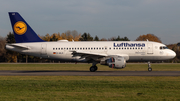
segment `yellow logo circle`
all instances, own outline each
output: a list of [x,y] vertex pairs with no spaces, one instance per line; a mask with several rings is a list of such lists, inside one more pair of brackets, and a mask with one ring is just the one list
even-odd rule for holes
[[25,23],[21,21],[19,21],[15,23],[14,26],[14,30],[16,34],[21,35],[23,34],[27,31],[27,27]]

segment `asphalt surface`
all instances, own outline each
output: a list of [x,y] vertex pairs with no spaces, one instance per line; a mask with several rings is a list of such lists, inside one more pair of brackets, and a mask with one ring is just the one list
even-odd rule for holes
[[0,72],[0,76],[180,76],[180,71],[154,71],[150,72],[146,71],[98,71],[94,72],[86,71],[69,71],[65,70],[67,71],[59,70],[44,70],[46,71],[42,70],[43,71],[35,70],[31,71],[25,70],[1,70]]

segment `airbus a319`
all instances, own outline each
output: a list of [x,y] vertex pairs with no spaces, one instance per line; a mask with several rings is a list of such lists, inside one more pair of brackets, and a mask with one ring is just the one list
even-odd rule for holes
[[20,15],[19,13],[15,12],[9,12],[9,15],[16,42],[16,43],[6,45],[6,49],[18,52],[24,54],[35,56],[43,58],[51,59],[70,62],[72,61],[75,62],[90,62],[93,64],[90,68],[90,72],[94,72],[99,68],[95,65],[99,63],[102,65],[106,65],[110,67],[110,68],[121,69],[126,67],[126,61],[147,61],[148,63],[148,71],[152,71],[152,69],[150,65],[150,61],[159,61],[171,59],[175,57],[176,53],[173,51],[167,48],[165,44],[155,42],[147,41],[93,41],[73,41],[61,40],[54,42],[47,42],[38,37],[38,36],[28,24]]

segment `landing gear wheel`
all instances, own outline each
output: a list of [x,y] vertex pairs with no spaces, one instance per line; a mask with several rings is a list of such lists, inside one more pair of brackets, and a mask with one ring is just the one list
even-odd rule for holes
[[95,72],[97,70],[97,66],[91,66],[90,69],[91,72]]
[[151,65],[149,60],[148,65],[148,71],[151,72],[152,70]]
[[148,71],[151,72],[152,70],[152,68],[148,68]]
[[96,71],[97,69],[98,71],[98,67],[96,66],[94,66]]

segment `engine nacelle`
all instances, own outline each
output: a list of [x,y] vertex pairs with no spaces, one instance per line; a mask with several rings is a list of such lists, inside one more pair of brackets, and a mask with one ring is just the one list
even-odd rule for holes
[[115,56],[113,57],[112,57],[106,60],[107,65],[111,68],[121,69],[126,67],[126,59],[125,61],[124,57],[119,56]]

